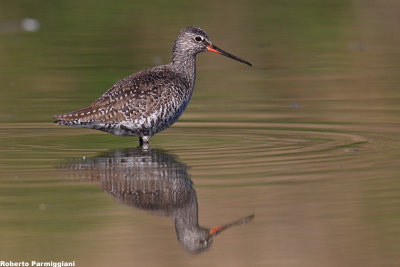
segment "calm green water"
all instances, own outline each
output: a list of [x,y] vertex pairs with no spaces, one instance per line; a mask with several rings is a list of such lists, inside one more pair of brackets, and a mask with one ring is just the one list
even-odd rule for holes
[[[52,1],[2,1],[0,8],[0,261],[75,261],[77,266],[397,266],[400,262],[400,90],[400,37],[398,25],[399,1],[315,1],[254,1]],[[191,102],[181,119],[170,128],[152,138],[152,149],[145,151],[137,149],[137,139],[118,137],[92,130],[53,126],[52,116],[90,104],[115,82],[139,70],[169,61],[173,42],[179,31],[187,25],[196,25],[205,29],[216,45],[253,63],[253,68],[217,55],[204,53],[198,56],[196,88]],[[201,250],[199,242],[188,239],[191,234],[236,221],[236,225],[217,235]],[[254,213],[254,219],[239,220]]]

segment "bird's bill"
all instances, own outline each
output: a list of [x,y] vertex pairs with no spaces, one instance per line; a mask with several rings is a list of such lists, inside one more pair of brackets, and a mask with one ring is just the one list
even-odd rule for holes
[[221,226],[216,226],[218,227],[214,227],[210,229],[210,235],[214,236],[216,235],[223,230],[225,229]]
[[210,239],[223,231],[233,226],[240,225],[248,223],[253,220],[253,219],[255,215],[253,214],[249,216],[248,216],[224,225],[222,226],[212,227],[209,231],[209,236],[208,238]]
[[253,65],[249,62],[245,60],[231,54],[219,48],[214,45],[211,44],[210,46],[207,46],[207,50],[211,52],[217,53],[228,57],[241,62],[246,64],[250,66],[252,66]]

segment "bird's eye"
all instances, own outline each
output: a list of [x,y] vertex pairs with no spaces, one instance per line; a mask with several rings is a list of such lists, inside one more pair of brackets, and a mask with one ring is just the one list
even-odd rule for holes
[[200,36],[196,36],[195,39],[196,42],[199,42],[203,40],[204,39]]

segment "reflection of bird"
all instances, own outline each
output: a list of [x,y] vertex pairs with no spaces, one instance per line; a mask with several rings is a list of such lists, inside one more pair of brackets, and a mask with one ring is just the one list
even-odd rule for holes
[[213,45],[208,36],[202,29],[191,26],[182,30],[175,42],[172,53],[172,62],[166,65],[158,66],[138,72],[118,82],[88,107],[64,114],[54,116],[58,125],[74,126],[95,129],[123,136],[140,136],[140,143],[147,143],[151,136],[169,127],[181,116],[189,102],[193,91],[195,81],[196,55],[201,52],[209,51],[221,54],[249,65],[250,63],[224,51]]
[[210,246],[215,235],[232,226],[249,222],[254,215],[249,216],[226,225],[208,229],[198,225],[198,207],[196,193],[194,189],[185,164],[176,161],[174,157],[160,150],[136,148],[121,150],[105,154],[99,157],[75,161],[69,164],[60,166],[61,169],[69,170],[81,177],[88,177],[94,181],[100,181],[102,188],[123,203],[152,213],[158,216],[169,217],[174,221],[177,236],[184,249],[190,253],[200,253],[206,251]]

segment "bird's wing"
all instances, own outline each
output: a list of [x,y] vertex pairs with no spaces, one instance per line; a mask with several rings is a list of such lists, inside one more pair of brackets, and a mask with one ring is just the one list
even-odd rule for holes
[[[93,122],[102,122],[107,123],[127,121],[132,121],[142,116],[148,116],[161,108],[162,103],[168,102],[175,96],[183,94],[188,85],[188,82],[171,71],[166,69],[153,68],[136,73],[118,82],[108,90],[97,100],[87,107],[71,112],[55,116],[54,117],[59,124],[72,125]],[[173,94],[176,90],[180,92]]]

